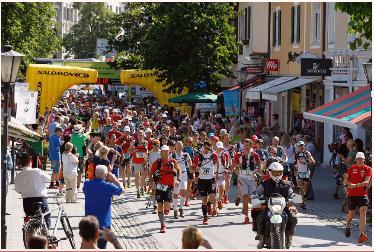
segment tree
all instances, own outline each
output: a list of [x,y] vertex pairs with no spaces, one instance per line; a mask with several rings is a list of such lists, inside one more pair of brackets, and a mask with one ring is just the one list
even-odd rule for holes
[[[61,47],[61,41],[56,30],[58,24],[56,23],[55,18],[56,13],[53,3],[41,2],[20,3],[22,2],[6,3],[2,2],[1,5],[1,41],[2,45],[12,45],[15,51],[19,52],[25,55],[24,60],[26,64],[33,62],[33,58],[40,57],[51,57]],[[25,72],[25,66],[21,64],[21,72]]]
[[335,4],[335,9],[340,11],[345,12],[350,15],[350,21],[348,25],[350,33],[359,35],[350,45],[350,48],[353,50],[357,48],[362,47],[366,49],[371,45],[372,37],[372,2],[339,2]]
[[111,12],[105,5],[105,3],[74,3],[73,7],[79,10],[80,14],[80,19],[77,24],[73,25],[69,33],[64,36],[63,45],[69,57],[73,53],[75,58],[93,58],[97,57],[96,52],[97,38],[103,38],[105,39],[118,34],[119,30],[114,24],[115,13]]
[[[233,4],[228,3],[158,3],[134,5],[130,15],[121,15],[124,37],[113,43],[115,51],[125,50],[125,52],[139,55],[142,61],[140,65],[145,69],[157,69],[159,80],[166,81],[165,92],[179,92],[185,87],[190,89],[193,84],[203,81],[208,85],[204,91],[215,91],[219,88],[218,81],[231,74],[230,69],[233,59],[237,52],[237,46],[234,28],[230,23],[231,19],[235,16]],[[119,47],[124,41],[128,44],[123,47]],[[131,23],[131,16],[136,21]]]

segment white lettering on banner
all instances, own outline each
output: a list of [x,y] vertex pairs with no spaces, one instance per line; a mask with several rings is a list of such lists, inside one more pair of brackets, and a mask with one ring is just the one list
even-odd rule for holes
[[16,114],[16,119],[22,123],[23,124],[35,124],[36,122],[36,112],[37,104],[38,92],[36,91],[23,91],[15,90],[15,94]]

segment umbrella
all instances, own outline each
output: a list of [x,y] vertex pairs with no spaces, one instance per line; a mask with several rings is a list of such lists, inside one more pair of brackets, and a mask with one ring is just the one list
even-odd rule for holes
[[203,93],[197,92],[193,92],[185,95],[174,97],[169,99],[168,101],[172,103],[216,103],[217,99],[217,95],[210,93]]

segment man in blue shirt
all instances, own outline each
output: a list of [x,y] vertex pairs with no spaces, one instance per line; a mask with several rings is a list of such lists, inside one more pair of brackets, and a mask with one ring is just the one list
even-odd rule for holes
[[53,135],[54,134],[57,127],[60,127],[61,120],[60,116],[56,115],[53,122],[49,125],[48,130],[48,135],[49,137]]
[[[56,188],[59,186],[58,177],[60,169],[60,152],[61,140],[61,136],[63,132],[61,128],[60,127],[56,127],[55,129],[55,133],[50,136],[49,139],[49,147],[48,151],[49,155],[49,159],[51,160],[51,164],[53,172],[52,172],[50,185],[49,189]],[[56,185],[54,187],[54,181],[56,181]]]
[[[95,178],[91,180],[87,180],[84,184],[83,191],[85,195],[85,216],[92,215],[96,217],[99,221],[100,229],[109,228],[111,227],[111,201],[113,195],[119,195],[123,192],[123,187],[114,174],[108,172],[107,166],[101,165],[97,165],[95,171]],[[105,250],[107,242],[103,239],[98,239],[98,247]]]

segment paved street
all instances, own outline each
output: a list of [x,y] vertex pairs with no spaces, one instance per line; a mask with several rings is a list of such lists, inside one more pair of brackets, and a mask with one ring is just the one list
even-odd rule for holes
[[[112,210],[113,220],[113,229],[126,249],[175,249],[180,248],[182,231],[185,226],[190,224],[198,226],[215,249],[255,249],[257,243],[254,239],[255,234],[251,230],[251,226],[242,224],[243,218],[240,207],[236,207],[232,202],[220,212],[218,217],[210,218],[208,226],[202,226],[201,208],[198,201],[193,201],[190,207],[184,211],[187,216],[183,219],[173,220],[172,211],[166,219],[167,233],[163,234],[159,233],[159,222],[156,214],[152,214],[152,210],[146,208],[146,199],[137,200],[134,190],[127,190],[125,194],[115,198]],[[294,249],[365,249],[369,246],[356,246],[358,232],[358,220],[355,219],[351,238],[345,238],[344,233],[344,214],[340,212],[341,200],[334,200],[332,196],[334,181],[330,178],[327,169],[320,168],[315,172],[314,183],[316,201],[307,201],[307,210],[301,211],[298,215],[299,220],[294,239]],[[11,185],[7,199],[7,212],[12,214],[7,216],[8,236],[8,249],[23,249],[21,232],[23,219],[22,202],[19,195],[14,190],[14,185]],[[84,194],[79,192],[79,203],[64,205],[69,215],[75,233],[77,246],[81,246],[77,227],[80,219],[84,213]],[[49,190],[50,209],[54,207],[53,196],[58,190]],[[62,241],[59,248],[70,249],[68,241]],[[63,235],[62,227],[58,227],[57,238]],[[371,226],[367,227],[367,232],[371,239]],[[235,189],[230,194],[232,201],[235,196]],[[56,221],[54,213],[52,220]]]

